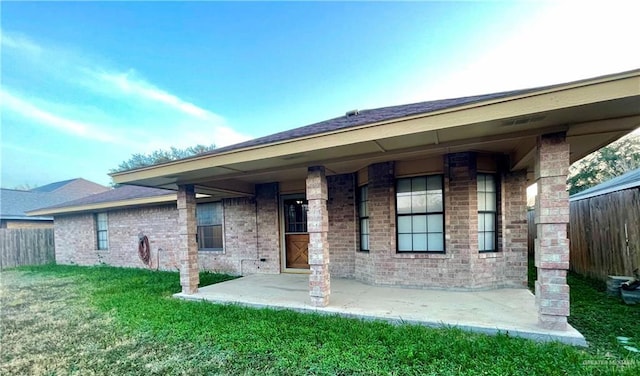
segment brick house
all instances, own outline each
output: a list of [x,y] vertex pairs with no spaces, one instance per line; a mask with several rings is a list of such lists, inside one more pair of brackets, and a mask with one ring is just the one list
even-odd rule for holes
[[[329,305],[332,277],[353,278],[370,284],[467,290],[527,286],[527,256],[526,187],[537,181],[536,299],[540,326],[564,331],[569,313],[569,288],[565,280],[570,255],[566,227],[570,215],[566,181],[570,164],[635,129],[640,123],[640,69],[554,86],[350,112],[344,116],[216,150],[212,152],[169,163],[113,174],[114,182],[176,191],[164,214],[177,224],[156,233],[152,237],[169,237],[181,275],[182,293],[191,294],[198,290],[198,269],[215,269],[239,274],[264,273],[309,273],[309,289],[312,305]],[[124,226],[130,238],[152,224],[156,215],[141,206],[107,213],[110,236],[123,228],[127,209],[134,219]],[[56,247],[62,247],[62,229],[76,214],[60,221],[61,208],[38,211],[56,215]],[[88,252],[95,250],[97,221],[86,216],[85,222]],[[75,212],[96,212],[80,204]]]

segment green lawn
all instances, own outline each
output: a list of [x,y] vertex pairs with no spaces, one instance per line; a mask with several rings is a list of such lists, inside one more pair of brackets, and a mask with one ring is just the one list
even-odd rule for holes
[[[328,316],[181,301],[170,297],[180,289],[177,273],[147,271],[106,267],[43,266],[4,271],[1,278],[1,355],[0,374],[40,374],[45,375],[124,374],[266,374],[449,375],[467,374],[490,375],[520,374],[525,375],[640,374],[640,354],[631,353],[616,342],[615,336],[632,337],[631,341],[640,348],[640,306],[627,306],[601,293],[602,286],[572,275],[572,324],[585,334],[592,347],[584,349],[553,343],[544,344],[506,336],[488,336],[463,332],[456,329],[435,329],[409,325],[395,326],[381,322],[372,322]],[[232,277],[206,273],[201,275],[201,285],[219,282]]]

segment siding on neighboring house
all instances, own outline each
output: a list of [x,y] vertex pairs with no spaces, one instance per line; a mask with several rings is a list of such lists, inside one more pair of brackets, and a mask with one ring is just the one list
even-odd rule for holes
[[52,220],[48,221],[38,220],[0,220],[0,228],[13,229],[22,229],[43,228],[53,228],[54,226]]

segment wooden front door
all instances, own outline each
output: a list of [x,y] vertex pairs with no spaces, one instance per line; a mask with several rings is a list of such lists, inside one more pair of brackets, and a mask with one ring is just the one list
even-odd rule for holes
[[297,199],[286,199],[283,206],[284,214],[285,238],[286,268],[303,269],[309,269],[308,258],[308,250],[309,236],[307,230],[307,201],[298,197]]

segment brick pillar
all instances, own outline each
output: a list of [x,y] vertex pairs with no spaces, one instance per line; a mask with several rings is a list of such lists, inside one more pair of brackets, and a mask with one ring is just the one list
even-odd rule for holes
[[477,159],[475,153],[466,152],[447,154],[445,158],[445,178],[447,179],[445,197],[445,236],[447,254],[451,255],[460,263],[456,268],[452,268],[448,282],[451,287],[465,288],[474,287],[479,279],[483,276],[476,276],[475,273],[484,273],[480,266],[476,269],[478,251],[477,178]]
[[178,222],[178,226],[180,246],[179,250],[180,270],[180,281],[182,288],[182,292],[186,294],[193,294],[198,291],[199,279],[198,254],[198,248],[196,238],[197,227],[195,214],[196,210],[195,193],[193,185],[179,185],[177,196]]
[[328,221],[327,202],[328,196],[327,183],[324,167],[320,166],[309,167],[306,183],[306,195],[308,202],[307,224],[309,236],[308,254],[311,273],[309,277],[309,284],[311,304],[318,307],[327,306],[329,302],[330,290],[329,257],[329,246],[327,238],[328,230]]
[[502,212],[502,235],[504,247],[505,269],[505,284],[520,287],[526,286],[527,282],[527,275],[528,251],[527,247],[528,235],[527,216],[526,181],[527,176],[526,171],[506,172],[502,179],[502,198],[501,202]]
[[536,301],[538,309],[539,325],[544,328],[554,330],[566,330],[569,313],[569,287],[566,282],[566,275],[569,264],[569,241],[567,237],[567,225],[569,221],[569,203],[566,182],[570,164],[569,151],[569,145],[566,141],[563,133],[538,136],[535,171],[537,184],[537,192],[535,216],[537,235],[535,242],[535,264],[538,271],[538,275],[535,287]]

